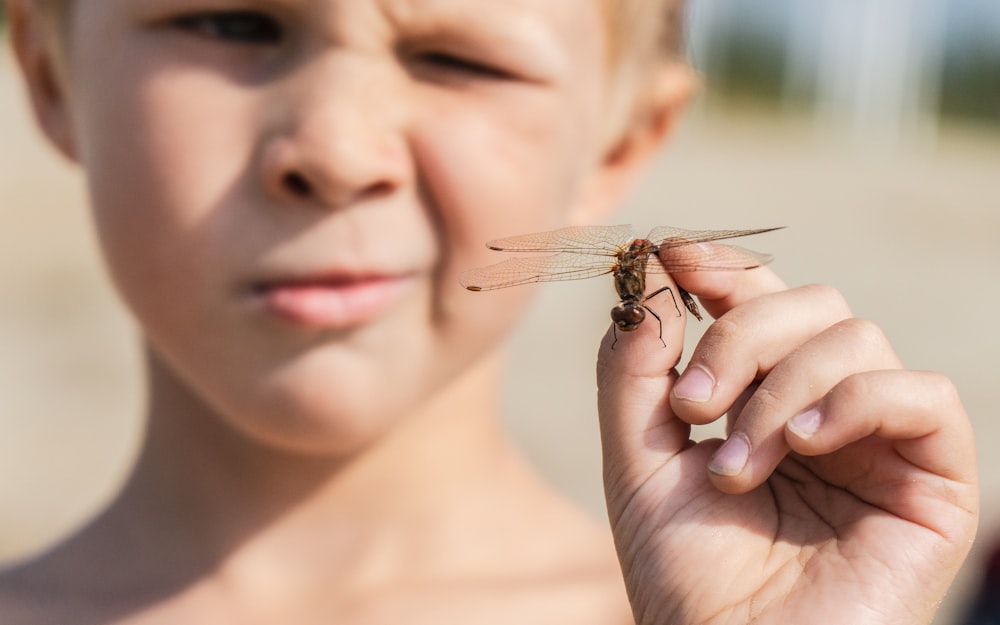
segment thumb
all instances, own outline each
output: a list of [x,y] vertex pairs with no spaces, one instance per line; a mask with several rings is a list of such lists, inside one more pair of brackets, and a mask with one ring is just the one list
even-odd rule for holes
[[614,501],[627,501],[630,493],[669,458],[687,446],[691,427],[673,416],[669,402],[669,392],[677,376],[675,368],[681,356],[685,322],[683,305],[676,286],[666,274],[650,274],[649,293],[666,286],[670,288],[643,303],[661,319],[647,311],[646,318],[635,331],[624,331],[611,325],[602,342],[597,361],[598,406],[604,465],[605,486],[610,512],[615,516]]

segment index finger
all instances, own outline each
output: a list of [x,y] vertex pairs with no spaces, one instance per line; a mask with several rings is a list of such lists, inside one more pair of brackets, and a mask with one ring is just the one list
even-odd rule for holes
[[[787,285],[768,267],[760,266],[751,269],[743,270],[722,270],[679,272],[671,275],[678,285],[698,298],[701,304],[713,318],[717,318],[739,305],[762,295],[787,290]],[[669,267],[672,249],[668,248],[660,251],[661,260]],[[711,249],[716,246],[723,247],[724,244],[702,243],[697,245]],[[710,250],[706,255],[711,256]]]

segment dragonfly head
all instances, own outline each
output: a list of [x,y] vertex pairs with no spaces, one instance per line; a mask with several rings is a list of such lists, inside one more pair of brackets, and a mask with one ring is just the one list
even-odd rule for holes
[[615,306],[611,311],[611,317],[617,328],[624,331],[632,331],[638,328],[640,324],[644,321],[646,314],[641,305],[634,302],[623,302]]

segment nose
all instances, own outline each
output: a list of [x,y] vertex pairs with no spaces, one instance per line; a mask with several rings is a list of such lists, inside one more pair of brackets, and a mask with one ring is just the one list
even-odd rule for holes
[[370,70],[363,60],[335,58],[318,63],[276,88],[277,96],[268,103],[268,121],[260,157],[261,176],[266,193],[281,204],[302,204],[334,209],[394,193],[410,180],[412,167],[408,154],[402,106],[403,100],[394,90],[391,79]]

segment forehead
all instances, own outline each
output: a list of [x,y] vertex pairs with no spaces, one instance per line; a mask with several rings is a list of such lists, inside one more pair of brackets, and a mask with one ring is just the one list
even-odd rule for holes
[[[312,27],[328,30],[339,39],[363,38],[390,30],[404,33],[431,34],[443,28],[453,31],[461,29],[470,34],[490,32],[497,45],[517,46],[519,41],[531,41],[540,46],[560,47],[574,56],[583,53],[587,62],[593,53],[603,54],[607,46],[607,0],[34,0],[63,19],[81,13],[92,14],[94,9],[108,18],[113,14],[138,16],[159,12],[210,12],[234,10],[254,10],[307,18]],[[504,33],[510,34],[509,40],[505,40]]]
[[355,7],[366,4],[381,11],[393,25],[409,31],[432,31],[439,27],[462,28],[472,33],[486,31],[511,34],[511,40],[505,42],[502,37],[496,40],[497,45],[517,46],[519,41],[529,40],[541,46],[545,44],[563,47],[575,56],[587,50],[601,55],[606,45],[606,24],[599,0],[360,0],[316,0],[316,4],[325,4],[333,9]]
[[[588,22],[604,14],[600,5],[604,0],[398,0],[306,0],[307,3],[340,7],[367,5],[380,8],[388,15],[415,21],[436,16],[458,16],[473,19],[500,19],[514,21],[546,20],[555,25],[568,25]],[[294,3],[299,0],[283,0]]]
[[542,20],[555,27],[600,25],[607,0],[243,0],[33,0],[39,7],[71,16],[73,8],[117,5],[119,10],[148,10],[152,9],[208,12],[233,10],[286,11],[292,10],[309,12],[320,20],[325,16],[336,17],[359,11],[375,12],[396,23],[420,23],[445,18],[461,18],[477,21],[501,20],[525,25]]

